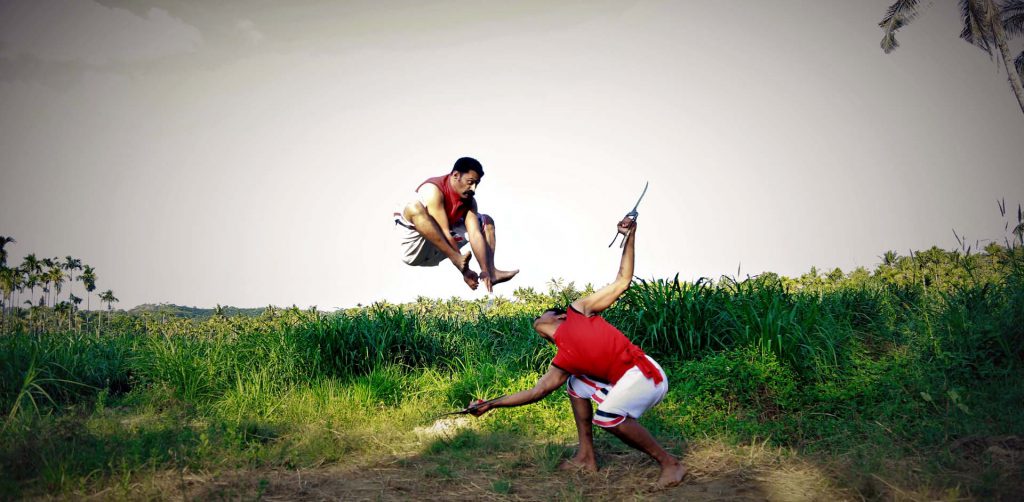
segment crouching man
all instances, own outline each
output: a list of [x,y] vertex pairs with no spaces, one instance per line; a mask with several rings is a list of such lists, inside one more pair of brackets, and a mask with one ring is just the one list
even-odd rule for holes
[[[474,158],[464,157],[457,160],[449,174],[426,179],[418,186],[415,199],[405,205],[401,212],[394,212],[395,227],[399,230],[403,262],[412,266],[433,267],[448,259],[462,275],[464,282],[475,291],[482,281],[488,293],[493,291],[492,286],[511,280],[519,270],[499,270],[494,265],[496,238],[494,221],[489,215],[479,213],[475,193],[484,173],[481,163]],[[470,268],[471,254],[475,254],[481,270],[479,274]],[[468,242],[473,253],[461,253],[461,248]]]
[[[657,483],[661,487],[673,486],[681,482],[687,469],[673,456],[667,452],[637,420],[645,412],[663,399],[668,389],[667,377],[659,364],[646,354],[617,329],[597,314],[605,310],[629,288],[633,276],[636,223],[627,217],[617,224],[618,231],[627,237],[617,276],[614,282],[590,295],[572,303],[568,311],[549,309],[534,321],[533,327],[542,338],[556,345],[557,352],[548,370],[531,389],[486,402],[480,401],[470,407],[470,413],[479,417],[494,408],[518,406],[533,403],[540,400],[564,384],[569,395],[579,437],[579,449],[575,456],[561,465],[563,469],[579,468],[596,471],[597,467],[593,444],[593,423],[605,429],[628,445],[649,455],[660,464],[661,472]],[[596,413],[593,409],[592,401],[598,404]]]

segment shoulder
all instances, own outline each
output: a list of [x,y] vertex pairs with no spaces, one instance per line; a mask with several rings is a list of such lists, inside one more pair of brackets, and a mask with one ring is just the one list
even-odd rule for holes
[[595,316],[595,314],[586,311],[586,305],[583,299],[578,299],[570,304],[567,310],[567,315],[571,318],[573,313],[583,318],[590,318]]
[[443,195],[442,191],[439,185],[434,184],[430,178],[421,184],[417,189],[417,193],[424,197],[435,198],[441,198]]

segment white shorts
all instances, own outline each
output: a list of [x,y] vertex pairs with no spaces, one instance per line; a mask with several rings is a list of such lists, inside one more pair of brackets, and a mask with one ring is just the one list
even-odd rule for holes
[[[402,261],[408,265],[430,267],[437,266],[448,257],[428,241],[407,221],[397,212],[394,216],[395,227],[401,249]],[[451,229],[451,234],[460,250],[469,241],[464,221]]]
[[653,380],[646,377],[636,365],[625,372],[616,384],[612,385],[598,381],[586,376],[571,375],[566,385],[567,391],[571,396],[584,399],[589,399],[598,403],[598,407],[594,414],[593,423],[601,427],[615,427],[628,417],[636,419],[664,398],[668,389],[668,379],[660,365],[651,356],[646,356],[662,375],[663,380],[656,385]]

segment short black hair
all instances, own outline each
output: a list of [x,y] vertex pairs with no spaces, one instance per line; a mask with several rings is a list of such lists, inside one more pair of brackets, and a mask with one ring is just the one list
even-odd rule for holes
[[471,171],[476,171],[481,177],[484,175],[484,171],[480,162],[473,158],[469,157],[462,157],[456,161],[452,169],[453,172],[458,172],[462,174],[465,174]]
[[552,307],[554,308],[549,308],[544,311],[544,313],[549,312],[553,312],[556,316],[566,314],[566,309],[562,308],[556,308]]

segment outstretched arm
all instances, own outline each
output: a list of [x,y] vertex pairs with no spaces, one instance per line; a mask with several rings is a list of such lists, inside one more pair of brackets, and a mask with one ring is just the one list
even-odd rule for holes
[[636,227],[636,221],[627,217],[617,224],[619,233],[626,234],[625,243],[618,272],[614,281],[601,289],[586,297],[579,299],[572,303],[572,307],[584,315],[588,316],[599,313],[611,306],[629,287],[632,281],[634,266]]
[[542,399],[564,384],[570,375],[559,368],[551,365],[548,370],[538,381],[533,388],[510,395],[503,396],[495,400],[485,402],[476,407],[471,408],[470,412],[475,416],[480,416],[493,408],[502,407],[514,407],[533,403]]

